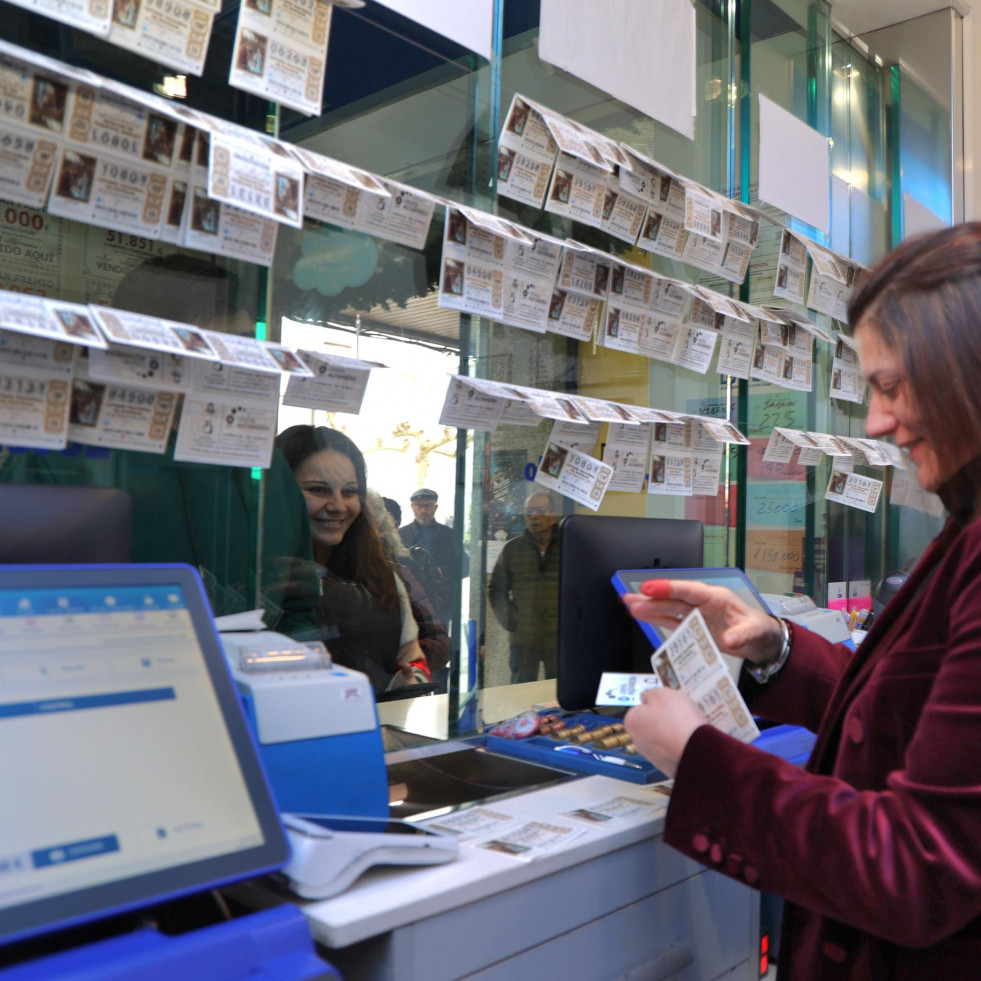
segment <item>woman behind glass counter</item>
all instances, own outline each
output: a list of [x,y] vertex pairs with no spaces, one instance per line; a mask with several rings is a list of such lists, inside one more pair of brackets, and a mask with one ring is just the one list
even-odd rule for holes
[[277,436],[276,445],[290,466],[307,503],[315,559],[320,576],[321,592],[316,611],[320,635],[337,663],[366,673],[376,694],[417,681],[412,663],[426,664],[406,590],[386,556],[369,519],[366,501],[367,486],[365,460],[357,446],[344,434],[330,428],[296,424]]

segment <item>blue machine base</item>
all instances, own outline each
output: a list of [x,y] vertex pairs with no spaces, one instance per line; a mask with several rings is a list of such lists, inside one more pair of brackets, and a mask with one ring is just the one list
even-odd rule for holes
[[173,937],[148,929],[97,942],[0,970],[1,981],[45,981],[49,979],[70,979],[77,981],[197,981],[341,981],[341,976],[333,967],[317,956],[305,917],[295,906],[284,905]]
[[251,729],[255,737],[269,785],[280,812],[379,817],[389,817],[389,792],[381,731],[377,725],[371,730],[277,743],[263,744],[259,738],[253,699],[245,693],[241,700]]
[[[521,739],[506,738],[485,733],[483,739],[487,749],[500,754],[519,758],[555,768],[588,774],[602,775],[640,784],[658,783],[667,780],[667,776],[638,754],[629,756],[617,748],[600,750],[604,755],[617,756],[629,761],[633,765],[626,767],[594,759],[588,756],[578,756],[555,751],[563,744],[548,736],[534,735]],[[815,734],[802,727],[784,724],[764,729],[753,743],[755,747],[779,756],[791,763],[802,766],[807,760],[816,740]],[[568,727],[582,723],[588,730],[610,723],[611,717],[588,712],[571,713],[566,712],[561,715]],[[544,710],[541,714],[553,714],[553,710]]]

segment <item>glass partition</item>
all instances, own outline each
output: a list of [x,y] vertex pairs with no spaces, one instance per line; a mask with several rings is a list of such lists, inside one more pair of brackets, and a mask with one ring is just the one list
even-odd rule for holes
[[[537,427],[500,425],[492,435],[476,437],[474,464],[483,477],[472,535],[481,545],[482,578],[471,577],[471,608],[484,611],[480,621],[482,685],[488,687],[555,676],[555,630],[559,603],[553,546],[539,560],[534,550],[535,518],[524,506],[548,504],[559,516],[589,510],[568,500],[548,502],[533,481],[547,444],[552,422],[544,419]],[[728,24],[717,5],[697,4],[697,112],[695,140],[689,140],[578,79],[538,60],[536,28],[507,41],[501,63],[501,104],[503,113],[515,94],[525,96],[634,149],[701,184],[728,196],[732,179],[727,133],[733,108],[728,98],[732,43]],[[475,346],[475,375],[493,380],[628,403],[730,418],[731,405],[727,380],[711,373],[704,376],[661,362],[602,346],[597,335],[602,329],[602,314],[588,343],[549,334],[537,335],[496,323],[481,323]],[[608,490],[597,512],[602,515],[696,518],[706,523],[705,565],[726,565],[736,513],[727,511],[728,496],[722,487],[717,497],[679,497]],[[498,196],[495,212],[527,228],[590,245],[630,262],[685,281],[696,281],[729,294],[730,284],[693,271],[682,263],[653,255],[574,221]],[[543,600],[539,576],[552,578],[552,597]],[[526,625],[524,606],[536,604],[538,622]],[[501,559],[506,541],[518,538],[525,543]],[[609,431],[604,425],[594,452],[601,457]],[[499,595],[509,584],[512,595],[510,611]]]
[[[122,487],[133,497],[132,559],[139,562],[185,562],[200,570],[216,615],[264,607],[270,626],[296,632],[313,626],[310,601],[285,586],[284,561],[309,556],[309,535],[302,516],[303,506],[288,470],[279,461],[269,470],[173,461],[175,431],[155,433],[165,452],[138,452],[72,442],[63,450],[32,449],[12,443],[0,449],[1,481]],[[119,308],[251,336],[266,318],[260,302],[267,273],[258,265],[182,250],[162,240],[62,218],[39,208],[4,200],[0,205],[0,288],[20,293]],[[5,10],[3,39],[147,91],[162,88],[163,68],[90,35],[13,7]],[[220,75],[227,68],[234,22],[220,16],[216,21],[204,77],[187,79],[185,104],[255,129],[265,127],[268,103],[229,89]],[[120,397],[112,386],[88,381],[75,387],[70,419],[73,426],[95,426],[100,402]],[[162,377],[166,369],[162,355],[145,360],[144,381]],[[165,416],[178,395],[148,391],[142,398],[156,399]],[[260,504],[263,495],[279,512],[262,514]]]
[[[40,209],[0,202],[0,287],[90,303],[123,304],[140,311],[374,363],[360,411],[299,408],[281,399],[277,426],[323,425],[351,437],[366,459],[368,486],[396,504],[410,540],[433,543],[432,519],[449,529],[436,611],[445,628],[446,663],[432,673],[437,690],[446,691],[444,734],[470,731],[481,722],[475,693],[520,681],[554,678],[558,593],[554,570],[555,523],[567,514],[593,512],[536,484],[554,422],[501,426],[489,433],[439,423],[452,374],[730,420],[751,439],[749,447],[726,446],[716,494],[677,496],[640,490],[607,492],[597,514],[700,520],[705,526],[704,564],[742,566],[763,592],[806,592],[822,605],[836,597],[832,583],[865,602],[884,573],[913,559],[938,520],[930,502],[914,496],[908,474],[825,456],[816,466],[771,463],[762,457],[774,426],[862,436],[864,406],[829,397],[834,345],[816,340],[810,392],[709,372],[705,374],[603,345],[601,310],[587,341],[527,331],[437,305],[445,208],[439,206],[423,243],[415,247],[308,218],[301,229],[280,225],[271,268],[193,252],[159,241],[60,219]],[[203,78],[188,77],[184,104],[452,202],[497,215],[532,231],[579,242],[660,273],[756,304],[771,304],[783,226],[866,265],[883,253],[920,205],[945,221],[957,218],[955,100],[938,98],[938,80],[899,59],[912,45],[912,33],[846,40],[834,36],[826,0],[700,0],[695,4],[697,118],[692,141],[538,57],[539,5],[533,0],[500,0],[490,62],[370,0],[363,9],[334,9],[322,114],[311,119],[226,85],[238,4],[219,13]],[[202,570],[217,614],[264,607],[270,627],[299,635],[314,632],[317,585],[308,505],[280,453],[269,468],[174,462],[173,455],[73,444],[59,453],[12,445],[0,450],[0,479],[120,486],[135,495],[134,560],[187,561]],[[498,136],[513,96],[518,93],[647,156],[705,187],[768,212],[746,281],[740,286],[631,246],[596,229],[498,195]],[[832,173],[830,231],[827,235],[758,200],[760,94],[828,138]],[[10,9],[5,38],[146,90],[167,91],[160,66],[34,14]],[[831,475],[842,464],[886,484],[878,509],[871,514],[824,499]],[[501,555],[514,540],[532,585],[519,597]],[[944,11],[924,20],[937,37],[957,40],[957,17]],[[210,310],[187,312],[195,284],[209,284]],[[832,339],[843,325],[800,307]],[[589,452],[599,459],[610,437],[605,424]],[[154,288],[137,277],[122,289],[132,270],[153,269]],[[433,499],[411,500],[420,488],[436,493]]]

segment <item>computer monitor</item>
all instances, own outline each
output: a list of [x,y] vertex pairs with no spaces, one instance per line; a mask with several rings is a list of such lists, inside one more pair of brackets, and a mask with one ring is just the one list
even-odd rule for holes
[[287,843],[217,637],[200,579],[190,566],[5,566],[0,573],[0,944],[166,900],[279,868],[289,855]]
[[579,514],[566,516],[560,524],[559,618],[557,672],[557,698],[563,709],[576,710],[593,707],[602,672],[650,672],[650,644],[626,610],[610,579],[617,570],[649,568],[695,568],[703,565],[703,527],[701,522],[684,519],[643,518]]
[[0,564],[122,563],[130,560],[132,500],[128,492],[115,488],[35,484],[0,484]]
[[[618,570],[612,578],[612,583],[619,595],[641,592],[643,584],[654,579],[666,579],[692,581],[728,589],[746,604],[769,615],[771,611],[751,580],[742,570],[732,567],[669,569],[663,568],[655,569]],[[670,632],[655,624],[640,622],[639,626],[655,650],[670,637]]]

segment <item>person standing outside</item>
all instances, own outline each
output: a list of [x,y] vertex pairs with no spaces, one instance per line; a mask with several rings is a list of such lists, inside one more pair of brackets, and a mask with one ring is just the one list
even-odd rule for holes
[[539,662],[544,662],[546,679],[556,675],[559,586],[559,559],[560,545],[557,529],[558,515],[549,494],[532,493],[525,501],[525,532],[506,543],[491,574],[488,585],[488,599],[496,617],[509,633],[511,684],[538,680]]
[[453,533],[451,528],[436,521],[435,516],[438,509],[438,493],[434,490],[423,487],[413,492],[409,499],[414,517],[413,521],[399,528],[400,537],[407,548],[421,547],[432,555],[443,576],[448,578],[452,569]]

